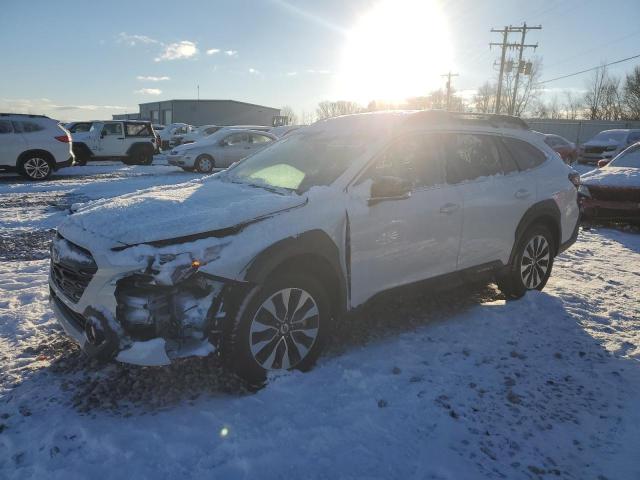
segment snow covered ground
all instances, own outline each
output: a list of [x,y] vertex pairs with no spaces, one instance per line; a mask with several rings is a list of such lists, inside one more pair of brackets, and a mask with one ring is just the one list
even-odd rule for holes
[[87,361],[61,333],[47,304],[47,230],[58,224],[72,203],[115,195],[155,185],[180,183],[197,176],[167,166],[137,167],[109,164],[65,169],[52,182],[32,184],[7,175],[0,180],[0,478],[154,478],[381,478],[452,479],[495,478],[640,479],[640,234],[604,228],[583,229],[575,246],[558,258],[545,292],[528,294],[522,301],[505,302],[493,287],[471,287],[444,295],[421,291],[378,300],[337,328],[333,345],[314,370],[306,374],[294,372],[272,376],[269,386],[256,393],[247,392],[211,358],[184,361],[167,368],[101,365]]

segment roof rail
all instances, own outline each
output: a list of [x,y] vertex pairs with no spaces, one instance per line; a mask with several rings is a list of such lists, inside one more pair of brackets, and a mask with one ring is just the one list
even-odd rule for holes
[[481,124],[488,125],[495,128],[512,128],[526,130],[530,130],[529,126],[522,118],[513,116],[498,114],[477,113],[463,112],[451,112],[443,110],[427,110],[415,114],[419,118],[426,118],[430,120],[437,120],[449,123],[460,123]]
[[31,114],[13,113],[8,113],[0,112],[0,116],[22,116],[32,118],[49,118],[48,116],[44,115]]

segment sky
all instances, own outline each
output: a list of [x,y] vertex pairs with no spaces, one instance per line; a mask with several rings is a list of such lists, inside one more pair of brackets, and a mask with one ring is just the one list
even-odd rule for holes
[[[397,100],[445,87],[442,75],[450,70],[460,75],[453,78],[453,87],[466,97],[487,80],[495,80],[499,51],[487,44],[500,41],[499,35],[489,30],[510,25],[542,25],[542,30],[528,32],[527,43],[539,43],[537,51],[527,50],[524,58],[542,57],[542,81],[640,53],[640,1],[556,0],[262,0],[118,1],[105,2],[32,0],[23,2],[2,2],[0,21],[0,111],[43,113],[63,121],[108,118],[114,113],[137,112],[139,103],[177,98],[196,98],[199,84],[201,99],[232,99],[276,107],[291,106],[297,114],[312,113],[320,100],[353,100],[365,105],[371,100]],[[565,90],[582,91],[589,74],[545,84],[545,96],[562,95]],[[639,59],[611,67],[610,72],[620,76],[640,63]]]

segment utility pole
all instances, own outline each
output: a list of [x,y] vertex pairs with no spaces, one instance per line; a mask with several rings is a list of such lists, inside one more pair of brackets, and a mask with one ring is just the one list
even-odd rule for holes
[[446,110],[450,112],[451,85],[451,77],[454,76],[459,76],[459,74],[455,73],[451,73],[451,71],[450,70],[447,74],[441,75],[443,77],[447,77],[446,89],[447,91]]
[[492,33],[503,33],[503,38],[501,43],[489,43],[490,48],[493,46],[500,46],[502,50],[501,55],[500,67],[498,83],[497,87],[496,100],[495,106],[494,110],[496,114],[500,114],[502,86],[504,71],[505,60],[509,27],[505,26],[504,29],[491,29]]
[[510,32],[521,32],[521,41],[519,47],[518,46],[519,52],[518,61],[515,76],[512,97],[509,114],[513,115],[515,112],[516,103],[520,72],[523,69],[522,64],[523,48],[531,48],[536,49],[539,44],[531,45],[525,45],[525,39],[527,30],[541,30],[542,26],[540,25],[532,27],[527,26],[526,22],[524,22],[522,27],[510,27]]

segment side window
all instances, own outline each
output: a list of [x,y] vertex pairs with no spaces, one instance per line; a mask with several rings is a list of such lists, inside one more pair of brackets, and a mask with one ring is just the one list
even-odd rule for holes
[[447,183],[454,184],[479,178],[504,173],[496,145],[488,135],[466,134],[445,134],[445,152],[447,176]]
[[256,144],[261,144],[268,143],[272,141],[272,139],[264,135],[252,134],[251,133],[250,138],[251,143]]
[[120,123],[108,123],[110,124],[105,124],[102,130],[102,135],[109,136],[113,136],[117,135],[122,136],[123,133],[122,128],[122,124]]
[[207,128],[204,133],[207,135],[210,135],[218,131],[219,129],[219,127],[209,127],[211,128]]
[[512,138],[505,137],[502,140],[518,165],[520,170],[526,170],[534,168],[545,162],[546,158],[545,154],[532,145],[524,141]]
[[386,176],[397,177],[410,182],[415,187],[431,187],[445,183],[441,152],[436,135],[421,135],[415,134],[398,139],[384,151],[370,168],[363,180]]
[[5,134],[12,133],[13,131],[12,125],[10,121],[0,120],[0,134]]
[[142,137],[151,136],[151,132],[150,128],[148,124],[126,123],[126,136],[133,136]]
[[247,142],[247,135],[242,133],[235,133],[230,135],[225,138],[227,145],[232,146],[240,144],[244,142]]
[[28,121],[22,121],[20,122],[15,122],[21,124],[22,130],[25,133],[37,132],[38,131],[44,130],[44,127],[34,122]]

